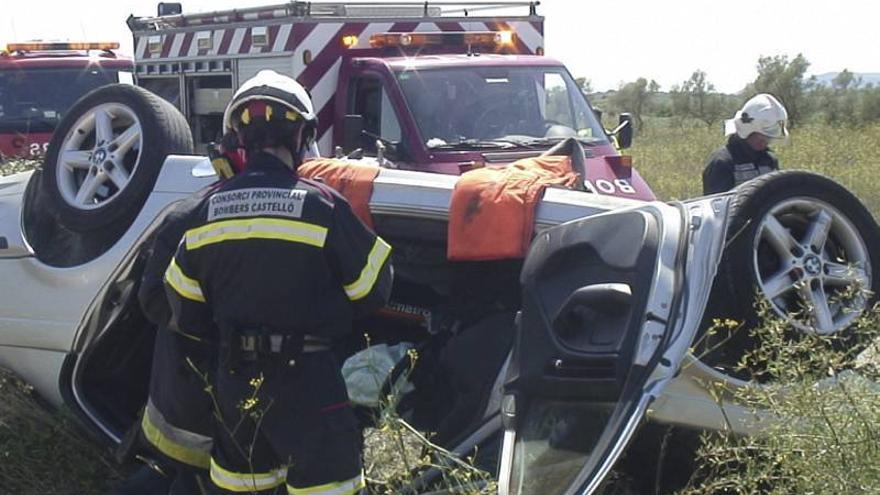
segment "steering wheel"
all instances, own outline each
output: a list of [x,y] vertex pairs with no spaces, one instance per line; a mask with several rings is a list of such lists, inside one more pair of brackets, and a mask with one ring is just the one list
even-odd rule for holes
[[508,124],[504,122],[506,106],[500,105],[495,105],[486,109],[475,118],[473,122],[473,126],[474,134],[483,138],[489,138],[504,135]]
[[563,123],[556,120],[550,119],[544,119],[542,122],[545,128],[549,128],[551,126],[555,125],[559,125],[569,127],[571,127]]

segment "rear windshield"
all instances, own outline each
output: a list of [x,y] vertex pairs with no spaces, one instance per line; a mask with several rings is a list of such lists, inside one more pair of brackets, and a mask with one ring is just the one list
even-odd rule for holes
[[48,69],[0,70],[0,132],[51,132],[73,103],[80,97],[95,88],[118,81],[118,71],[95,68],[66,68],[62,69],[46,68]]

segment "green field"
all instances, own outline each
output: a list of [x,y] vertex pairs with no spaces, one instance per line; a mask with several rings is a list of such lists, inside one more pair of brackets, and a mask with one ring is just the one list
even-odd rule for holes
[[[788,144],[775,149],[782,168],[809,170],[827,175],[842,183],[866,204],[876,217],[880,214],[880,124],[857,129],[839,128],[822,125],[807,125],[793,130]],[[635,139],[633,148],[627,151],[634,156],[634,165],[661,200],[682,199],[697,196],[701,193],[701,173],[709,154],[726,141],[719,126],[710,129],[704,126],[681,128],[669,122],[652,121]]]

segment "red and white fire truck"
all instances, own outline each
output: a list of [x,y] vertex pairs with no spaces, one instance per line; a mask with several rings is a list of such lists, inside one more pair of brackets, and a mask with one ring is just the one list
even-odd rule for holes
[[114,50],[119,48],[119,43],[58,43],[28,42],[8,44],[4,50],[0,49],[0,160],[11,157],[38,157],[45,153],[53,131],[63,115],[76,100],[93,89],[111,83],[132,81],[133,62],[130,58],[119,56]]
[[[294,77],[310,91],[319,117],[318,144],[322,155],[359,148],[369,155],[383,155],[401,168],[455,174],[484,165],[508,163],[520,157],[533,156],[570,137],[579,140],[587,156],[586,186],[597,193],[653,200],[653,193],[626,159],[622,159],[577,84],[562,63],[544,55],[544,20],[536,11],[539,2],[428,2],[410,3],[330,3],[296,2],[264,7],[183,15],[177,3],[175,10],[150,17],[130,17],[127,22],[135,40],[136,83],[160,95],[175,104],[189,120],[199,150],[220,137],[222,111],[237,86],[264,68]],[[625,148],[632,137],[630,127],[624,125],[616,143]]]

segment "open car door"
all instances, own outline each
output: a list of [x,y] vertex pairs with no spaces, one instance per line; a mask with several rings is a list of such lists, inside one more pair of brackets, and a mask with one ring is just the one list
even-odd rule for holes
[[[598,215],[566,223],[543,231],[533,242],[521,275],[523,302],[502,404],[504,436],[498,484],[502,495],[592,494],[599,487],[643,419],[648,406],[675,373],[696,333],[723,244],[725,202],[720,208],[707,200],[689,205],[648,204],[640,208]],[[685,269],[695,269],[685,279]]]

